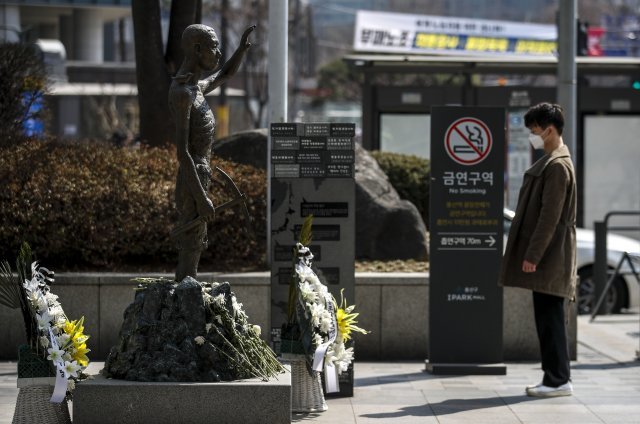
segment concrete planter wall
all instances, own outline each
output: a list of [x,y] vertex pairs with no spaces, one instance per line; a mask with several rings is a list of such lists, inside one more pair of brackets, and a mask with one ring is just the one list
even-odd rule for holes
[[[428,315],[429,273],[356,273],[356,286],[355,293],[359,324],[372,332],[366,336],[356,335],[357,360],[397,360],[426,359],[428,354]],[[91,336],[88,345],[92,351],[89,355],[91,359],[98,360],[105,359],[111,347],[118,342],[118,336],[125,308],[132,302],[134,295],[132,278],[159,276],[148,274],[94,273],[67,273],[57,275],[52,291],[57,294],[69,319],[75,319],[85,315],[85,333]],[[538,344],[533,317],[531,292],[507,287],[504,292],[504,315],[503,338],[505,360],[535,360],[539,358]],[[265,272],[233,274],[205,273],[198,276],[201,281],[228,281],[248,314],[251,322],[262,326],[265,339],[269,335],[270,303],[269,273]],[[0,339],[4,341],[0,346],[0,360],[16,360],[18,346],[25,341],[23,323],[19,311],[0,307]],[[576,317],[574,306],[569,321],[570,347],[572,358],[576,357]],[[354,299],[348,299],[349,303],[354,303]]]

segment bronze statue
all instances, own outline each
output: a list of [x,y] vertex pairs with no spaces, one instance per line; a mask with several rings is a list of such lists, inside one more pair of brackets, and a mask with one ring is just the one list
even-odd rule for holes
[[169,93],[169,106],[176,123],[176,139],[179,168],[176,183],[175,200],[179,216],[177,228],[171,233],[176,239],[179,254],[178,265],[176,271],[176,281],[180,281],[187,276],[195,278],[201,253],[208,245],[206,221],[214,216],[216,209],[208,195],[212,174],[210,164],[211,150],[215,127],[215,118],[204,96],[225,82],[236,73],[246,52],[252,44],[247,41],[250,33],[255,29],[255,25],[246,29],[242,36],[239,46],[232,56],[218,71],[203,79],[203,74],[215,70],[221,58],[218,39],[213,28],[203,25],[198,24],[187,27],[183,33],[181,43],[184,54],[184,60],[172,82]]

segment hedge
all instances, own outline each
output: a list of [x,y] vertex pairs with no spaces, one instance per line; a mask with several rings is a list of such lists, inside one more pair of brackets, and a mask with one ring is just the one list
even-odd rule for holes
[[401,198],[411,201],[418,209],[427,228],[430,220],[428,212],[429,208],[430,172],[430,161],[416,156],[389,152],[377,151],[372,151],[371,153],[388,177],[390,182],[399,194]]
[[[0,149],[0,258],[14,258],[22,242],[27,241],[43,264],[59,270],[121,270],[174,271],[177,258],[177,251],[169,235],[177,216],[174,201],[175,177],[178,167],[175,148],[121,148],[98,142],[32,141]],[[248,206],[256,227],[254,235],[243,232],[245,221],[239,210],[222,211],[209,226],[209,248],[201,255],[200,270],[265,269],[266,176],[263,170],[214,158],[211,163],[227,171],[249,198]],[[213,183],[211,193],[214,206],[231,198],[220,186]]]

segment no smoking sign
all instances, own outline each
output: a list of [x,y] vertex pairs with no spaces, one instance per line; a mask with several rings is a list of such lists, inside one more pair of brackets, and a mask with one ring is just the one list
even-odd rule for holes
[[447,153],[452,160],[462,165],[474,165],[480,163],[489,155],[493,143],[491,133],[485,123],[478,119],[470,117],[465,117],[457,120],[450,125],[446,132],[445,139],[445,145]]

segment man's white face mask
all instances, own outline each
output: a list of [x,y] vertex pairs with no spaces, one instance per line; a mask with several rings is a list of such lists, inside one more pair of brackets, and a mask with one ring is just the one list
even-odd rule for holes
[[544,141],[543,138],[539,135],[531,133],[530,135],[529,133],[529,141],[533,148],[537,150],[543,149],[544,145]]

